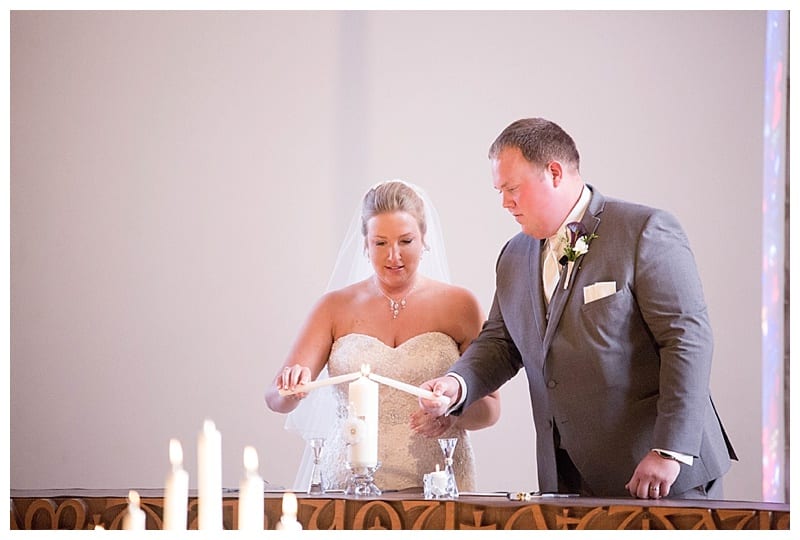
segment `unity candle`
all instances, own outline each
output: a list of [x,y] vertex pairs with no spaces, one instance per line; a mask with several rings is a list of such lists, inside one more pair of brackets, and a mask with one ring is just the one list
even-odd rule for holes
[[203,428],[198,437],[198,528],[202,530],[223,530],[222,520],[221,453],[221,434],[216,428],[214,422],[210,420],[205,420]]
[[187,471],[182,468],[183,452],[180,442],[176,439],[171,439],[169,443],[169,458],[171,465],[171,469],[167,477],[165,485],[163,526],[164,530],[187,530],[187,523],[188,485],[189,480]]
[[238,515],[238,529],[252,531],[264,529],[264,482],[258,473],[258,456],[255,448],[251,446],[246,446],[243,453],[243,462],[245,470],[245,477],[240,483]]
[[364,432],[359,434],[357,441],[348,446],[348,460],[351,467],[373,467],[377,465],[378,443],[378,423],[379,393],[378,384],[368,378],[370,367],[366,364],[361,367],[361,377],[350,383],[348,400],[351,406],[352,415],[356,418],[362,420]]
[[139,495],[135,490],[130,490],[128,498],[129,502],[126,514],[123,519],[123,530],[146,530],[146,516],[144,512],[140,507],[140,499]]

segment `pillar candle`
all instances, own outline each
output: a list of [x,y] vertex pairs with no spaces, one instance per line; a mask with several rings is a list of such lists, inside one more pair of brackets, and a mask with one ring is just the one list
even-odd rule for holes
[[171,439],[169,443],[169,458],[171,465],[171,469],[167,476],[165,485],[163,530],[187,530],[187,522],[188,486],[189,481],[188,472],[183,469],[183,452],[180,442],[176,439]]
[[123,519],[123,530],[146,530],[146,516],[144,512],[140,507],[140,498],[137,492],[133,490],[130,490],[128,498],[129,502],[126,514]]
[[245,477],[240,483],[238,514],[238,530],[260,531],[264,529],[264,483],[258,472],[258,456],[255,448],[251,446],[246,446],[243,453],[243,460],[245,471]]
[[294,493],[290,492],[285,492],[282,501],[282,515],[279,522],[276,527],[276,530],[284,530],[289,531],[302,530],[302,525],[297,519],[297,512],[298,506],[297,499]]
[[372,467],[377,465],[378,443],[378,418],[379,396],[378,383],[371,380],[366,376],[369,372],[369,366],[365,364],[362,368],[362,376],[349,384],[349,393],[348,398],[355,416],[364,420],[366,429],[357,443],[348,446],[348,460],[351,466],[358,467]]
[[210,420],[205,420],[203,428],[198,437],[198,528],[202,530],[223,530],[222,517],[221,454],[221,434],[216,428],[214,422]]

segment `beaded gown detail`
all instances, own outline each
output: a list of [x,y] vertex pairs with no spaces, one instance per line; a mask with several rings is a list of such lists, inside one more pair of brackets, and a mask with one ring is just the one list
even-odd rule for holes
[[[430,438],[412,432],[409,426],[411,413],[419,409],[417,397],[385,385],[379,385],[379,415],[378,460],[381,464],[375,475],[375,484],[382,490],[397,490],[422,486],[422,475],[435,470],[436,464],[444,468],[443,456],[437,438],[458,438],[454,458],[454,466],[458,488],[463,491],[474,491],[475,468],[473,452],[468,433],[464,429],[452,428],[438,437]],[[445,372],[459,356],[458,346],[449,335],[439,332],[428,332],[416,336],[394,348],[371,336],[360,334],[348,334],[337,339],[333,345],[328,362],[329,375],[335,376],[359,371],[366,362],[374,373],[416,386]],[[321,464],[329,487],[342,488],[347,476],[345,464],[347,452],[343,435],[343,422],[347,415],[348,384],[333,386],[337,410],[337,420],[331,438],[326,442]]]

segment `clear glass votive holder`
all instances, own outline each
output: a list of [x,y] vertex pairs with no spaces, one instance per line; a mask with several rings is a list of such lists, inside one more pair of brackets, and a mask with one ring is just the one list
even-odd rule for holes
[[451,484],[449,474],[445,471],[437,471],[429,473],[423,475],[423,494],[425,499],[443,499],[452,498],[452,493],[449,487]]

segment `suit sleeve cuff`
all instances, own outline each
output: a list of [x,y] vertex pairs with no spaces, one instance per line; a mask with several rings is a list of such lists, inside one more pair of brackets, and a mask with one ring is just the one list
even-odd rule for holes
[[662,457],[672,458],[678,461],[687,465],[692,466],[693,464],[693,456],[684,454],[677,452],[662,449],[654,448],[653,451],[659,454],[666,454]]
[[454,411],[460,408],[466,400],[467,391],[466,384],[464,380],[459,374],[453,372],[449,372],[445,375],[455,378],[458,382],[460,387],[460,397],[458,401],[454,404],[445,412],[445,416],[449,415]]

